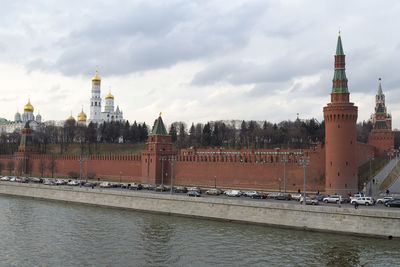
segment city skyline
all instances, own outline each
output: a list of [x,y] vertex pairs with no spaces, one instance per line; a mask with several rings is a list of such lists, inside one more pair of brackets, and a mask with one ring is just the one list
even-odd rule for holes
[[0,31],[2,52],[0,56],[0,71],[3,112],[0,116],[12,120],[17,109],[21,112],[29,97],[32,104],[45,120],[65,120],[72,112],[75,118],[83,104],[85,113],[89,115],[89,101],[91,90],[91,79],[98,65],[102,79],[101,98],[111,91],[124,114],[124,118],[131,122],[137,120],[151,125],[160,110],[167,124],[177,120],[192,123],[220,120],[266,120],[272,122],[296,119],[298,112],[301,119],[323,119],[322,108],[329,102],[333,73],[332,68],[338,29],[342,31],[351,99],[359,108],[359,121],[368,120],[373,111],[380,76],[388,108],[393,117],[393,129],[400,128],[399,84],[400,80],[394,67],[399,58],[400,38],[395,27],[400,4],[389,0],[384,7],[372,1],[321,3],[314,1],[289,2],[239,1],[229,5],[221,2],[173,1],[167,3],[123,2],[117,6],[110,3],[92,4],[73,2],[67,6],[52,5],[42,1],[29,3],[8,2],[2,13]]

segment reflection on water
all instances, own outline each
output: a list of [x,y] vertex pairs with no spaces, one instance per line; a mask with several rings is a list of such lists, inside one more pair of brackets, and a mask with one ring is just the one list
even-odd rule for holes
[[400,262],[399,241],[299,231],[258,226],[151,214],[132,211],[112,209],[12,197],[0,196],[0,266],[216,266],[240,266],[244,265],[263,266],[393,266]]

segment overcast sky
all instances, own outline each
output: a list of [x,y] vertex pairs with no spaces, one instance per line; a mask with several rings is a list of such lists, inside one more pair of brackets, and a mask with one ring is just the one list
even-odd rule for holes
[[36,114],[39,110],[44,120],[63,120],[72,112],[75,118],[82,106],[89,117],[89,101],[91,94],[91,79],[98,64],[102,81],[102,98],[111,90],[116,103],[124,113],[125,119],[151,124],[161,111],[165,122],[182,121],[187,123],[226,119],[279,121],[296,119],[296,113],[302,119],[316,118],[320,122],[323,118],[322,109],[330,100],[335,50],[339,28],[342,36],[351,99],[359,108],[358,121],[367,120],[373,111],[379,76],[381,78],[387,106],[393,117],[393,128],[400,128],[400,1],[248,1],[208,1],[204,0],[164,1],[33,1],[1,0],[0,16],[0,92],[1,116],[12,121],[16,110],[22,112],[29,95]]

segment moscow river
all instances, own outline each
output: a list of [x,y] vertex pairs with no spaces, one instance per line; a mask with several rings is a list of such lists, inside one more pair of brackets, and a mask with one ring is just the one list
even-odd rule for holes
[[267,227],[152,214],[126,210],[113,209],[24,198],[0,196],[0,266],[244,266],[395,266],[400,264],[400,241],[282,229]]

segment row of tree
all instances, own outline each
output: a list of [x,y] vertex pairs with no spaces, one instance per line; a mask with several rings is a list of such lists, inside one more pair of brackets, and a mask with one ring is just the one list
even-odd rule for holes
[[[277,147],[288,148],[305,148],[320,142],[324,143],[325,129],[325,121],[319,122],[315,119],[305,120],[298,119],[294,121],[283,121],[278,123],[251,121],[218,121],[193,124],[188,128],[184,122],[174,122],[168,127],[168,131],[178,149],[188,147],[194,147],[198,148],[205,147],[244,148],[273,148]],[[138,143],[146,141],[150,130],[146,123],[115,122],[105,123],[99,125],[91,123],[86,126],[67,121],[63,127],[59,127],[51,125],[43,126],[33,133],[33,137],[36,151],[42,153],[47,153],[47,144],[59,144],[61,153],[65,153],[69,144],[80,144],[88,148],[87,154],[96,154],[96,146],[101,143]],[[17,131],[9,134],[3,132],[0,137],[0,154],[11,154],[17,150],[20,141],[21,133]],[[372,129],[372,123],[366,121],[357,124],[357,138],[359,142],[367,143],[369,133]],[[399,143],[400,139],[396,137],[396,142]]]
[[[4,166],[3,162],[0,162],[0,172],[1,174],[3,170],[7,170],[9,173],[9,175],[16,174],[20,176],[25,173],[30,175],[32,174],[33,166],[33,162],[28,160],[21,160],[16,159],[12,160],[9,160]],[[52,178],[53,176],[54,178],[54,174],[57,170],[57,163],[53,154],[48,161],[44,158],[41,158],[38,163],[38,168],[39,172],[41,175],[42,178],[47,170],[49,175],[50,173]]]

